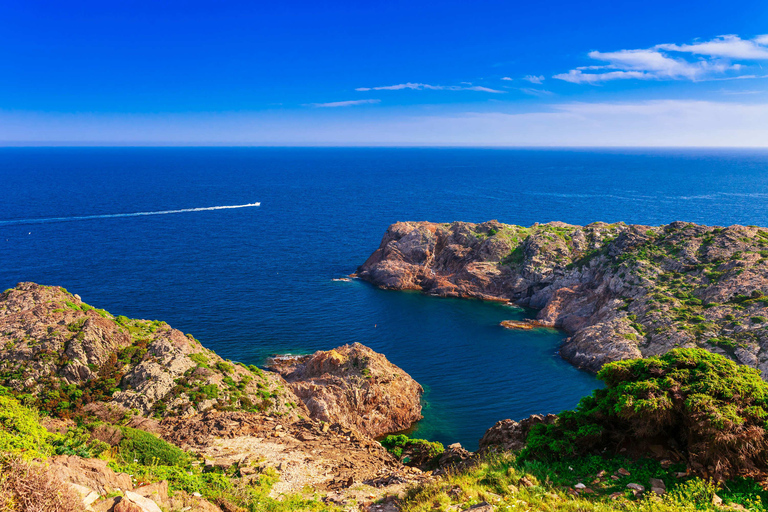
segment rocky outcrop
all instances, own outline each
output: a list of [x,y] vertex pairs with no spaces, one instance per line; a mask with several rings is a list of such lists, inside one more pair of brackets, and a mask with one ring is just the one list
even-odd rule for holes
[[545,416],[539,415],[533,415],[518,422],[508,419],[497,422],[494,426],[487,430],[479,443],[479,453],[483,453],[489,451],[495,451],[504,452],[521,450],[525,445],[528,434],[533,426],[537,424],[553,424],[558,416],[551,414]]
[[[274,494],[302,492],[308,486],[328,493],[329,502],[344,505],[401,492],[405,485],[427,478],[417,469],[404,466],[380,445],[373,437],[407,428],[421,417],[421,386],[383,356],[358,343],[283,362],[276,367],[282,374],[223,360],[191,337],[159,321],[133,320],[93,308],[62,288],[22,283],[0,295],[0,383],[14,395],[46,412],[45,428],[66,435],[76,427],[71,418],[85,420],[89,443],[103,443],[116,449],[128,435],[126,427],[152,432],[191,454],[203,471],[227,471],[243,480],[242,486],[259,480],[265,470],[280,477],[270,490]],[[228,511],[237,509],[225,501],[213,503],[182,492],[168,493],[167,481],[145,485],[128,475],[113,472],[103,460],[58,455],[50,460],[46,479],[78,494],[86,511],[197,510]]]
[[167,416],[191,414],[211,408],[232,407],[266,413],[273,412],[295,416],[308,413],[297,398],[284,389],[286,383],[278,375],[226,361],[204,347],[190,335],[185,335],[164,322],[128,319],[92,307],[60,287],[22,283],[0,295],[0,384],[20,393],[28,393],[37,396],[36,406],[55,415],[67,415],[88,408],[90,404],[109,403],[111,407],[109,414],[100,406],[100,413],[120,416],[134,410],[143,415]]
[[664,353],[672,348],[699,346],[761,370],[765,379],[768,375],[768,229],[751,226],[710,227],[681,222],[655,227],[637,225],[594,223],[583,227],[556,222],[523,227],[491,221],[480,224],[462,223],[399,222],[389,227],[380,246],[358,270],[358,276],[382,288],[421,290],[429,295],[507,301],[539,310],[538,324],[563,329],[570,335],[559,352],[567,361],[594,372],[607,362]]
[[309,356],[275,360],[271,367],[285,378],[292,392],[302,400],[313,419],[331,423],[337,423],[373,437],[404,430],[422,418],[420,399],[424,389],[404,371],[391,363],[382,355],[358,343],[326,351],[319,351]]

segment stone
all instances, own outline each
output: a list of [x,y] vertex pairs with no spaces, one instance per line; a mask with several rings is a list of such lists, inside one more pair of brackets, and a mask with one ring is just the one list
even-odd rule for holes
[[624,468],[620,468],[617,470],[617,474],[621,476],[630,476],[630,472]]
[[137,504],[126,499],[121,499],[114,507],[113,512],[146,512],[143,508]]
[[471,511],[474,512],[493,512],[496,510],[494,506],[486,502],[482,502],[465,509],[465,512]]
[[95,512],[113,512],[117,504],[121,499],[121,497],[109,497],[104,500],[97,502],[91,505],[92,510]]
[[651,491],[659,495],[664,495],[666,492],[666,486],[663,480],[655,478],[651,478],[650,481]]
[[626,487],[631,490],[640,491],[638,492],[643,492],[645,491],[645,487],[639,484],[635,483],[628,483]]
[[124,499],[130,501],[130,502],[139,506],[142,512],[162,512],[162,509],[153,500],[131,491],[125,491],[124,495]]
[[524,487],[533,487],[535,484],[529,479],[525,476],[524,476],[519,479],[518,484],[519,486]]
[[582,483],[578,483],[573,487],[576,489],[585,489],[586,487],[586,485]]

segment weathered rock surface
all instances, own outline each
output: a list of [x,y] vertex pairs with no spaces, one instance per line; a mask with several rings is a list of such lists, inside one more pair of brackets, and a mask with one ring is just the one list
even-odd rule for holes
[[174,444],[202,455],[210,466],[224,469],[236,466],[244,476],[256,475],[268,467],[274,468],[280,475],[280,480],[273,489],[273,493],[298,492],[307,485],[319,490],[347,489],[357,483],[367,483],[378,487],[377,482],[395,480],[401,483],[414,480],[403,466],[376,441],[338,423],[330,424],[308,420],[293,422],[251,413],[212,411],[188,418],[166,418],[162,423],[165,439]]
[[[278,375],[225,361],[213,352],[202,347],[197,340],[159,321],[133,320],[93,308],[62,288],[21,282],[17,287],[0,294],[0,384],[19,392],[38,396],[36,406],[49,412],[62,414],[107,401],[112,409],[106,410],[103,405],[92,411],[114,423],[131,408],[145,415],[191,414],[214,407],[231,407],[268,413],[273,412],[292,415],[307,414],[301,403],[285,388],[285,382]],[[47,391],[58,391],[59,399],[40,400]]]
[[399,222],[389,227],[380,246],[358,270],[358,276],[382,288],[421,290],[431,295],[508,301],[540,310],[537,321],[542,325],[564,329],[570,336],[561,348],[561,356],[578,366],[594,372],[607,362],[663,353],[673,348],[699,346],[761,370],[765,379],[768,375],[768,229],[751,226],[710,227],[680,222],[658,227],[597,223],[579,227],[558,222],[536,224],[528,228],[491,221],[480,224],[462,223]]
[[420,399],[424,389],[404,371],[388,361],[386,357],[356,342],[328,351],[319,351],[309,356],[287,359],[276,359],[271,368],[284,377],[293,393],[303,401],[313,419],[331,423],[337,423],[373,437],[404,430],[422,418]]
[[486,432],[479,442],[479,453],[483,453],[489,451],[496,451],[503,452],[521,450],[525,445],[528,433],[533,426],[540,423],[551,424],[557,419],[557,415],[549,414],[545,416],[539,415],[533,415],[518,422],[508,419],[502,420],[498,422]]

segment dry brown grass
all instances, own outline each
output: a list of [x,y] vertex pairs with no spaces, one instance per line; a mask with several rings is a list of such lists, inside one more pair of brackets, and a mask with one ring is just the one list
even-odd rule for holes
[[82,501],[76,492],[65,484],[53,477],[44,464],[29,462],[16,458],[0,459],[0,512],[82,512],[84,508]]

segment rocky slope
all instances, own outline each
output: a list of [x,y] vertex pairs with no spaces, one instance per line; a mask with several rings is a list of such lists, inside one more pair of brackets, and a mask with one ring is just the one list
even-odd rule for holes
[[576,365],[595,372],[606,362],[664,353],[673,348],[699,346],[761,370],[764,379],[768,372],[768,229],[751,226],[710,227],[681,222],[656,227],[635,225],[595,223],[583,227],[556,222],[523,227],[491,221],[480,224],[463,223],[399,222],[389,227],[380,246],[358,270],[359,277],[383,288],[420,290],[432,295],[508,301],[540,310],[537,319],[541,325],[563,328],[570,336],[561,348],[562,356]]
[[[372,438],[407,428],[421,417],[421,386],[382,355],[358,343],[292,360],[283,359],[278,373],[227,361],[203,347],[197,340],[159,321],[135,320],[96,309],[60,287],[22,283],[0,294],[0,396],[9,394],[47,414],[45,427],[75,439],[89,439],[118,450],[128,429],[138,429],[158,436],[201,459],[206,471],[238,476],[246,485],[261,478],[267,469],[280,477],[271,490],[275,497],[283,493],[302,493],[307,487],[328,493],[328,499],[340,503],[363,503],[422,478],[418,469],[405,467]],[[156,487],[144,488],[126,475],[93,469],[106,463],[77,457],[60,457],[50,462],[51,474],[81,494],[84,503],[93,498],[93,510],[139,510],[135,505]],[[159,495],[150,500],[170,510],[236,510],[211,504],[190,495],[169,496],[162,484]],[[80,431],[72,419],[88,425],[86,433]],[[119,489],[123,498],[108,498]]]
[[213,352],[202,347],[198,341],[160,321],[134,320],[91,307],[62,288],[28,283],[21,283],[0,295],[0,385],[31,396],[36,407],[55,415],[68,416],[80,411],[91,402],[111,402],[118,410],[133,411],[146,416],[186,415],[214,407],[292,415],[309,414],[298,399],[284,388],[284,381],[277,375],[225,361]]
[[310,356],[275,360],[271,367],[285,378],[294,394],[302,400],[310,412],[312,418],[327,422],[338,421],[344,426],[374,437],[406,429],[422,418],[420,399],[423,390],[421,386],[402,370],[391,363],[382,355],[358,343],[326,351],[320,351]]

